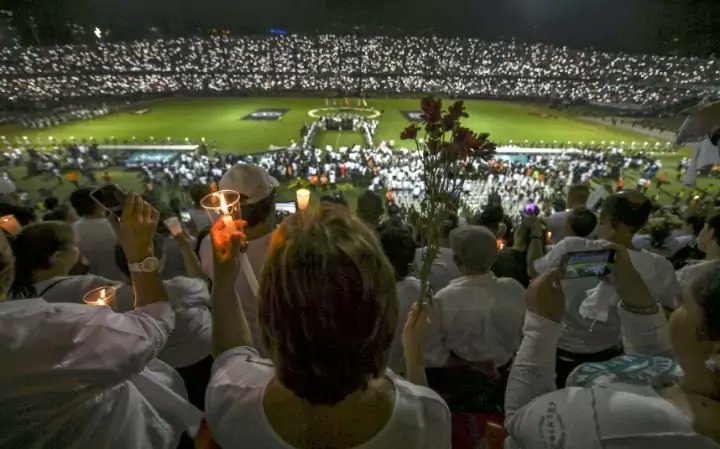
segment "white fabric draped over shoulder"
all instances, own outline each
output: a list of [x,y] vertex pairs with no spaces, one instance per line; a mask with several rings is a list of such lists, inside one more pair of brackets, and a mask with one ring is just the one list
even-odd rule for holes
[[186,394],[181,380],[175,371],[155,358],[166,343],[174,322],[174,314],[168,303],[155,303],[127,313],[115,313],[110,308],[71,304],[50,304],[40,298],[0,302],[0,446],[27,449],[43,448],[74,449],[97,448],[124,449],[175,449],[183,431],[199,422],[203,415],[185,400]]

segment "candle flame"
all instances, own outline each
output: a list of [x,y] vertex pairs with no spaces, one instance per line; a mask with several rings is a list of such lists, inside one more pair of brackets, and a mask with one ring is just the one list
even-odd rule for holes
[[223,214],[228,215],[229,213],[229,208],[224,195],[223,193],[218,193],[220,204],[220,210],[221,210]]
[[100,292],[100,299],[103,299],[104,300],[106,296],[106,290],[104,287]]

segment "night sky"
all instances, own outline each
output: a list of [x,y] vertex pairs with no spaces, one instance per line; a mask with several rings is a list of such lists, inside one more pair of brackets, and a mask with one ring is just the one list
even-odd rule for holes
[[329,32],[344,33],[473,36],[490,40],[514,38],[525,41],[541,41],[562,45],[634,52],[654,52],[707,55],[720,49],[720,0],[252,0],[3,0],[16,15],[16,26],[27,34],[27,16],[35,16],[43,42],[67,39],[64,23],[68,20],[84,25],[112,29],[114,39],[130,39],[142,37],[151,26],[157,26],[167,35],[202,34],[213,28],[227,28],[236,33],[252,34],[265,32],[272,27],[303,33]]

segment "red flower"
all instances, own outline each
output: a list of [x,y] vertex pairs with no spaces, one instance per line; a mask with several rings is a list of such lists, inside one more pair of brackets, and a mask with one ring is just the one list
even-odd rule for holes
[[448,109],[448,113],[456,120],[462,118],[466,118],[470,116],[465,111],[464,101],[460,100],[451,105]]
[[445,114],[442,118],[442,125],[444,130],[447,131],[452,131],[455,127],[457,120],[455,117],[448,113],[449,114]]
[[429,96],[422,99],[421,104],[421,108],[423,112],[423,120],[427,123],[432,123],[440,121],[442,107],[441,100],[435,98],[431,96]]
[[415,140],[417,137],[418,133],[420,129],[417,125],[413,124],[404,129],[400,137],[403,140]]

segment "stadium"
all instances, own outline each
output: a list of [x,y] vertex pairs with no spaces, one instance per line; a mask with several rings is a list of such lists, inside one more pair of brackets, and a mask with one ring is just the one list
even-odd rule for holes
[[571,449],[720,448],[720,58],[720,0],[61,0],[6,0],[0,12],[0,449]]
[[[685,58],[638,56],[570,50],[560,47],[462,39],[448,39],[291,35],[249,38],[223,36],[62,47],[10,47],[1,52],[0,88],[9,106],[0,130],[7,151],[19,146],[37,151],[61,149],[65,145],[97,145],[112,154],[149,150],[166,151],[166,145],[185,145],[238,155],[255,154],[298,146],[319,148],[372,147],[384,143],[400,147],[399,133],[420,117],[419,98],[428,92],[445,98],[465,98],[471,128],[489,134],[501,147],[534,149],[617,150],[654,153],[664,164],[666,178],[676,179],[675,169],[690,150],[672,151],[673,132],[683,122],[679,112],[713,92],[720,67],[713,59]],[[422,61],[438,60],[447,49],[459,62],[439,67]],[[662,202],[669,199],[683,187],[676,183],[659,192]],[[138,169],[144,156],[135,155],[130,162],[115,160],[127,168]],[[34,178],[25,190],[33,193],[45,185]],[[133,177],[109,166],[113,178],[123,180]],[[643,174],[630,170],[625,177],[632,183]],[[699,186],[704,189],[712,183],[701,178]],[[78,72],[73,61],[84,61]],[[563,63],[571,60],[580,62],[571,67]]]

